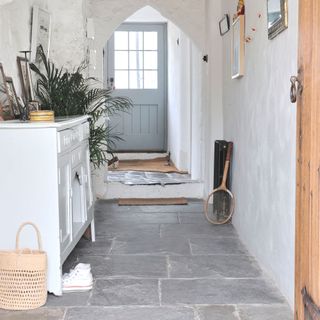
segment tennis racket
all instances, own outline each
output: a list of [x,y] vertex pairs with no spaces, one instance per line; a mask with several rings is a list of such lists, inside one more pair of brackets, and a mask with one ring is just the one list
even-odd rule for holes
[[227,189],[226,183],[229,169],[233,146],[233,142],[229,142],[228,145],[227,154],[224,169],[222,182],[220,186],[212,191],[205,202],[205,214],[206,218],[210,223],[219,225],[227,223],[231,219],[234,209],[235,204],[233,195],[230,190]]

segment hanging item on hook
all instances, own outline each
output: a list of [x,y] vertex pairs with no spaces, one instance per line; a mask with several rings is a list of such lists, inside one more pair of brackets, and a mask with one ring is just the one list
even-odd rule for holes
[[238,3],[237,7],[237,11],[235,15],[234,13],[233,20],[234,22],[240,15],[244,15],[245,13],[245,7],[244,0],[239,0]]

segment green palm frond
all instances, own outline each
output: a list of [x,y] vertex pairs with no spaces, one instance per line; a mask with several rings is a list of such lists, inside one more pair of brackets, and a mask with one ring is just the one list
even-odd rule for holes
[[108,152],[112,154],[116,141],[122,140],[119,134],[115,133],[113,128],[100,123],[101,116],[112,115],[122,112],[128,112],[132,106],[132,101],[126,97],[117,97],[113,95],[112,90],[99,88],[97,79],[91,78],[84,78],[83,73],[87,67],[87,63],[83,63],[72,72],[67,71],[63,68],[57,68],[54,63],[47,58],[42,48],[40,46],[39,51],[41,66],[39,67],[34,64],[30,64],[31,70],[35,72],[37,79],[35,90],[36,95],[40,103],[42,109],[53,110],[56,116],[90,115],[90,133],[89,144],[91,161],[96,168],[104,165],[107,161]]

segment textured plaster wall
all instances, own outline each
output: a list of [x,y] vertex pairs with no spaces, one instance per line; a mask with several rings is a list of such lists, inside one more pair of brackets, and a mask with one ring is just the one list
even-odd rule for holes
[[86,51],[85,28],[85,8],[82,1],[76,0],[65,1],[59,0],[52,1],[46,0],[14,0],[6,4],[0,3],[0,61],[4,67],[6,75],[13,77],[18,94],[20,94],[20,84],[16,62],[16,58],[21,50],[29,50],[30,46],[31,22],[32,5],[36,5],[49,11],[52,15],[52,29],[50,57],[60,66],[64,66],[70,68],[76,66],[84,60]]
[[[233,140],[235,144],[233,171],[233,191],[236,197],[236,209],[233,222],[238,232],[252,254],[256,256],[259,262],[272,277],[288,300],[293,306],[294,280],[294,227],[295,205],[295,175],[296,107],[289,102],[289,76],[297,74],[297,65],[298,11],[297,0],[289,1],[289,28],[273,40],[269,41],[267,35],[266,0],[246,0],[246,34],[254,37],[253,41],[246,45],[245,60],[245,76],[241,79],[231,81],[230,60],[230,51],[231,35],[230,31],[223,39],[224,45],[224,134],[226,139]],[[223,1],[223,12],[233,14],[237,4],[236,0]],[[258,31],[252,35],[250,27],[255,27]],[[262,13],[262,19],[258,19],[258,13]]]
[[47,8],[47,0],[41,0],[37,1],[33,0],[17,0],[0,6],[0,61],[3,65],[6,75],[13,77],[18,95],[20,92],[20,82],[19,82],[16,58],[21,50],[29,50],[30,46],[30,35],[31,13],[32,4],[35,4]]
[[202,158],[201,153],[203,134],[201,126],[203,114],[202,93],[202,56],[200,51],[190,38],[172,23],[168,23],[168,149],[171,153],[172,160],[180,170],[185,170],[189,171],[194,179],[202,179]]
[[171,153],[172,160],[180,170],[190,170],[190,138],[191,134],[190,125],[191,106],[190,95],[190,72],[191,58],[190,41],[184,33],[172,23],[168,23],[168,149]]
[[103,60],[102,51],[107,41],[118,26],[130,16],[143,7],[148,5],[159,11],[164,17],[170,20],[180,28],[201,48],[204,46],[204,23],[203,19],[204,11],[204,4],[205,0],[177,0],[173,1],[167,0],[93,0],[88,0],[88,16],[94,19],[95,31],[95,41],[91,44],[91,48],[97,51],[97,62],[96,69],[92,74],[101,80],[103,77]]
[[218,23],[222,16],[221,2],[214,0],[207,0],[205,10],[206,13],[204,19],[206,23],[206,39],[204,52],[208,54],[209,59],[208,63],[202,63],[203,73],[203,78],[202,95],[203,99],[202,103],[203,109],[202,121],[203,139],[203,147],[201,151],[201,155],[204,160],[204,164],[202,169],[202,173],[205,186],[205,196],[213,189],[214,144],[214,141],[223,138],[223,120],[222,97],[223,88],[222,85],[223,65],[222,44],[222,39],[219,34]]
[[53,1],[48,1],[49,5],[49,11],[52,12],[52,26],[51,49],[51,58],[60,66],[64,66],[70,69],[80,65],[86,58],[87,51],[86,30],[86,0],[55,0]]

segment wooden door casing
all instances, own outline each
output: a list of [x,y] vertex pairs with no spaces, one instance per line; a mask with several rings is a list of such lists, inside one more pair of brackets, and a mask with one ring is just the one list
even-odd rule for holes
[[320,181],[320,0],[300,0],[299,7],[299,78],[303,86],[303,94],[298,98],[297,113],[297,164],[296,207],[296,243],[295,318],[297,320],[307,320],[304,314],[304,307],[301,290],[305,287],[316,305],[320,306],[320,249],[319,245],[320,219],[319,211],[320,207],[319,187]]

